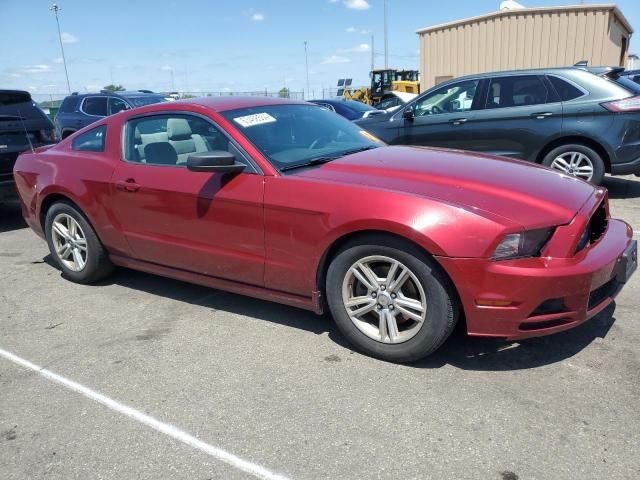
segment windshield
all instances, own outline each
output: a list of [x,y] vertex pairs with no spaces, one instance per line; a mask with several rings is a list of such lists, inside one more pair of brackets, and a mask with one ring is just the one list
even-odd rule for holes
[[358,101],[347,101],[348,102],[345,102],[346,106],[354,110],[362,112],[368,111],[375,110],[373,107]]
[[131,103],[136,107],[138,107],[158,103],[166,102],[167,100],[162,96],[142,96],[138,97],[127,97],[130,103]]
[[614,79],[615,82],[622,86],[629,91],[636,95],[640,94],[640,85],[626,76],[621,76]]
[[247,108],[223,112],[222,115],[244,134],[249,141],[279,169],[288,169],[322,159],[327,161],[355,151],[382,146],[384,143],[344,118],[319,106],[299,104],[289,104],[287,105],[263,106]]

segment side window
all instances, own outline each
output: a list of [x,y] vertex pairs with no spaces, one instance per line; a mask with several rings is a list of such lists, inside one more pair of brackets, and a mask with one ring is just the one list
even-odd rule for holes
[[82,109],[86,114],[98,116],[107,116],[107,97],[86,97],[83,102]]
[[530,105],[543,104],[547,102],[548,92],[546,87],[541,78],[535,75],[518,75],[514,76],[493,78],[490,83],[488,93],[486,105],[486,109],[504,108],[518,106],[526,106]]
[[474,98],[479,82],[478,80],[472,80],[442,87],[427,95],[418,101],[415,106],[415,113],[416,117],[436,114],[465,112],[471,110]]
[[119,98],[111,97],[109,99],[109,115],[112,115],[121,111],[126,110],[130,108],[128,104],[123,100]]
[[579,89],[570,83],[555,76],[549,76],[547,77],[553,86],[562,101],[568,101],[579,97],[584,95],[584,92]]
[[125,159],[130,162],[144,163],[158,165],[186,166],[188,156],[193,153],[220,150],[229,151],[229,139],[215,126],[208,121],[197,116],[174,114],[161,114],[135,119],[128,121],[125,126],[126,137],[125,148]]
[[72,144],[72,149],[76,151],[82,151],[103,152],[105,147],[106,131],[106,125],[102,125],[80,135],[73,139]]

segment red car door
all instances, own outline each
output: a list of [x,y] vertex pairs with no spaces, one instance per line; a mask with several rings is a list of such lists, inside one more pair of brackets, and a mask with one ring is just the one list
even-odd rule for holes
[[[212,150],[233,150],[241,157],[218,127],[202,117],[182,114],[162,114],[130,119],[124,127],[124,160],[117,163],[112,179],[112,203],[115,217],[136,259],[226,279],[263,286],[264,276],[263,176],[257,172],[248,161],[245,172],[233,174],[189,171],[186,167],[186,159],[190,153]],[[241,163],[247,159],[237,158]]]

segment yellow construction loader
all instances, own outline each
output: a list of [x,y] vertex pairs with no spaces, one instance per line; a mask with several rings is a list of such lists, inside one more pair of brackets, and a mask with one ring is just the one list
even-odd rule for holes
[[368,105],[372,105],[380,101],[385,93],[391,91],[411,93],[419,93],[419,72],[414,70],[378,69],[370,72],[371,83],[370,87],[363,87],[356,89],[351,89],[351,79],[340,79],[338,82],[338,95],[346,99],[359,101]]

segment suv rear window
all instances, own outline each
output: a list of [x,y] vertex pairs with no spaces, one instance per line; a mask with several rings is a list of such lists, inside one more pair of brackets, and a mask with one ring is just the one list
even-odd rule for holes
[[3,106],[28,102],[32,101],[29,92],[13,91],[0,91],[0,106]]
[[100,116],[107,116],[107,97],[86,97],[82,106],[83,111],[87,114],[91,115]]
[[76,110],[78,106],[80,98],[77,96],[67,96],[63,101],[60,107],[59,112],[65,113],[72,112]]
[[582,91],[570,83],[555,76],[551,75],[547,77],[553,86],[562,101],[568,101],[579,97],[585,95]]

